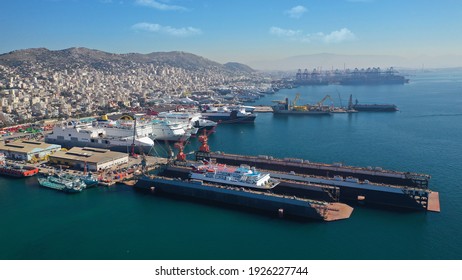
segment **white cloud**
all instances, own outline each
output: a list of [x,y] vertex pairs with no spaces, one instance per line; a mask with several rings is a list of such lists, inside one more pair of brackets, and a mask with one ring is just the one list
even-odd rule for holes
[[172,10],[183,11],[187,10],[185,7],[173,5],[163,4],[165,3],[160,3],[159,1],[151,0],[136,0],[135,2],[137,5],[150,7],[156,9],[165,11],[168,10]]
[[271,27],[269,31],[270,33],[270,34],[282,37],[296,38],[302,35],[302,31],[300,30],[283,29],[278,27]]
[[356,35],[347,28],[343,28],[339,30],[333,31],[331,33],[327,34],[320,32],[312,34],[304,34],[302,30],[283,29],[283,28],[273,26],[269,29],[269,33],[276,36],[281,37],[292,40],[297,41],[308,43],[309,42],[322,42],[328,44],[339,43],[347,41],[352,41],[356,39]]
[[284,12],[290,17],[293,18],[300,18],[307,10],[304,6],[298,5]]
[[356,37],[350,30],[346,28],[342,28],[342,29],[334,31],[328,34],[323,35],[325,34],[320,33],[320,35],[322,39],[325,43],[338,43],[346,41],[351,41],[356,39]]
[[164,26],[159,24],[153,23],[140,22],[142,23],[133,24],[132,29],[140,31],[146,31],[155,33],[159,33],[166,34],[179,37],[186,37],[190,36],[199,35],[203,33],[200,29],[192,27],[186,27],[176,28],[169,26]]

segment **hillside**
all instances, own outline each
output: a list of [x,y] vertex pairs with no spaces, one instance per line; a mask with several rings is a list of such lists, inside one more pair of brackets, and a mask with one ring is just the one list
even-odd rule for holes
[[155,52],[147,54],[132,53],[124,54],[116,54],[85,48],[72,48],[61,50],[49,50],[45,48],[34,48],[14,51],[0,55],[0,65],[4,65],[12,67],[20,67],[26,64],[39,64],[43,67],[59,70],[73,68],[79,68],[86,67],[104,71],[113,71],[113,70],[132,66],[135,64],[143,64],[164,65],[183,69],[191,71],[209,71],[221,73],[238,74],[252,73],[254,70],[247,66],[241,64],[231,67],[227,64],[223,65],[200,56],[189,53],[176,51],[170,52]]

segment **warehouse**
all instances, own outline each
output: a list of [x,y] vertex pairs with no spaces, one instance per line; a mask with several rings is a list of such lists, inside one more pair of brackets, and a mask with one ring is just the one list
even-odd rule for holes
[[49,157],[49,162],[53,164],[65,166],[76,169],[84,169],[86,163],[88,171],[97,171],[111,168],[115,166],[119,166],[124,164],[128,164],[128,155],[124,153],[117,152],[111,151],[107,149],[103,149],[87,147],[83,148],[79,147],[74,147],[67,151],[60,151],[55,153]]
[[30,162],[36,162],[42,160],[47,160],[48,156],[52,155],[61,149],[60,145],[46,143],[42,142],[26,140],[21,140],[17,141],[4,143],[0,143],[0,153],[4,154],[6,158],[11,159],[18,160],[22,160]]

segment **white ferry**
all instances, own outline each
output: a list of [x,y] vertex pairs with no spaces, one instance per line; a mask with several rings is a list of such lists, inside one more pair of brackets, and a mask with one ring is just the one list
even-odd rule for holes
[[204,165],[194,166],[190,174],[190,178],[193,179],[221,184],[267,190],[273,188],[280,183],[279,181],[271,178],[269,173],[262,173],[255,170],[255,168],[251,168],[246,165],[242,165],[239,167],[231,167],[221,164],[215,164],[209,163]]

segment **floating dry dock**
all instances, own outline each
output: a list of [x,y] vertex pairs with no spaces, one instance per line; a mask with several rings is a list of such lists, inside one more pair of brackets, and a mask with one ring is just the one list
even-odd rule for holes
[[272,177],[293,182],[298,182],[291,187],[283,184],[277,189],[284,193],[294,193],[298,195],[303,194],[304,190],[297,185],[304,183],[338,187],[340,191],[338,196],[340,201],[359,201],[363,203],[438,212],[440,211],[439,194],[429,189],[429,175],[416,173],[386,170],[376,167],[363,168],[359,167],[345,166],[339,163],[335,164],[314,163],[306,160],[290,158],[280,159],[267,156],[252,156],[229,154],[214,152],[196,152],[196,160],[213,160],[219,163],[233,165],[247,164],[260,169],[271,170]]
[[213,159],[220,163],[238,166],[241,164],[247,164],[260,169],[272,170],[289,172],[292,171],[298,174],[302,174],[329,177],[337,175],[345,177],[351,176],[360,180],[367,180],[371,182],[397,185],[404,186],[410,186],[420,188],[428,188],[428,182],[432,176],[425,174],[387,170],[377,167],[362,167],[346,166],[341,163],[328,164],[311,162],[307,160],[292,158],[279,159],[264,155],[255,156],[231,154],[216,152],[211,152],[207,153],[198,151],[196,154],[196,160]]
[[[345,179],[341,177],[332,178],[316,176],[299,175],[299,174],[270,171],[271,177],[280,181],[279,185],[271,190],[274,193],[293,196],[332,202],[347,202],[358,201],[365,204],[372,205],[379,205],[397,208],[404,208],[416,210],[425,210],[439,212],[439,200],[437,192],[412,187],[373,183],[366,181],[360,181],[355,178],[349,178]],[[163,169],[162,174],[168,177],[187,179],[190,169],[187,167],[188,163],[179,165],[168,165]]]
[[183,196],[223,204],[249,209],[253,209],[265,211],[283,216],[316,219],[327,221],[332,221],[349,218],[354,208],[342,203],[330,202],[325,202],[273,193],[257,191],[244,188],[218,185],[195,180],[190,180],[174,179],[166,177],[154,176],[146,176],[139,179],[135,186],[136,188],[148,190],[157,193],[164,193]]

